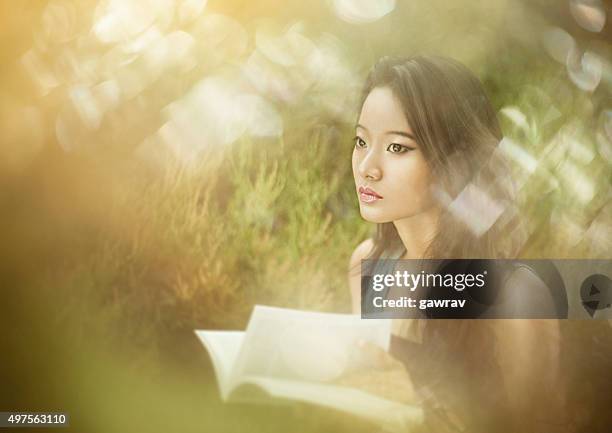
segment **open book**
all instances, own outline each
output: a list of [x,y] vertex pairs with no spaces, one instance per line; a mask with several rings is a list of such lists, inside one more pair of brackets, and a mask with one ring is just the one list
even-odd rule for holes
[[393,428],[404,428],[422,421],[423,413],[420,407],[393,401],[353,387],[333,383],[348,372],[359,368],[358,340],[365,340],[388,351],[391,332],[391,321],[386,319],[373,319],[365,320],[356,315],[313,312],[262,306],[257,305],[253,312],[245,332],[241,331],[218,331],[196,330],[196,334],[208,350],[212,360],[223,401],[258,402],[286,402],[293,400],[327,407],[364,417],[379,424]]

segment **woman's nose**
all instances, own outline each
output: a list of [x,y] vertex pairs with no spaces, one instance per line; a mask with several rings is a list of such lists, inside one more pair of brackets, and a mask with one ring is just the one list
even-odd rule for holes
[[378,180],[382,177],[382,172],[379,165],[375,153],[370,151],[364,158],[359,165],[359,172],[362,177],[367,179],[374,180]]

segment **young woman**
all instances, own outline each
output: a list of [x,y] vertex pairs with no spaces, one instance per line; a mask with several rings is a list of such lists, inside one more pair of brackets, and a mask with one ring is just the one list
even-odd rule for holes
[[[357,123],[352,165],[361,215],[365,220],[377,224],[376,235],[356,247],[349,264],[349,281],[354,312],[360,312],[361,297],[360,264],[362,259],[401,258],[511,258],[516,256],[522,241],[512,200],[512,186],[504,160],[496,150],[502,135],[495,112],[479,80],[462,63],[442,57],[419,56],[410,58],[382,58],[371,70],[364,86]],[[397,321],[390,354],[406,365],[406,390],[416,389],[417,397],[427,408],[427,427],[436,431],[557,431],[564,425],[561,410],[564,398],[559,370],[560,337],[558,321],[548,320],[430,320]]]

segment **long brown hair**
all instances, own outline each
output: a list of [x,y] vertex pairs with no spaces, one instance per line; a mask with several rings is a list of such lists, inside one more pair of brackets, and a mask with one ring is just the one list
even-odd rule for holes
[[[388,87],[401,103],[407,120],[433,174],[438,195],[451,203],[468,185],[485,190],[505,211],[492,224],[474,228],[447,209],[442,212],[436,233],[428,248],[425,258],[509,258],[516,255],[520,240],[507,234],[517,231],[520,226],[513,202],[514,190],[507,165],[497,149],[503,135],[495,111],[480,81],[466,66],[452,59],[432,56],[418,56],[409,58],[384,57],[373,66],[368,75],[361,96],[360,109],[371,90],[378,87]],[[483,407],[483,401],[498,406],[505,406],[502,378],[494,353],[494,334],[486,320],[426,320],[424,328],[422,353],[413,364],[416,384],[435,393],[439,400],[445,400],[459,412],[472,412],[470,426],[476,427],[475,423],[486,430],[487,419],[492,420]],[[378,259],[387,250],[402,245],[393,222],[377,224],[373,248],[367,258]],[[499,423],[501,414],[496,410],[494,420]],[[477,405],[483,411],[473,412]]]
[[[443,212],[439,225],[445,230],[438,230],[425,255],[434,258],[508,258],[516,255],[520,240],[518,236],[506,236],[508,232],[516,233],[521,227],[514,204],[514,190],[507,165],[497,148],[503,135],[494,109],[480,81],[466,66],[450,58],[431,56],[416,56],[411,58],[383,57],[371,68],[363,87],[359,107],[363,104],[369,93],[376,87],[389,87],[401,103],[408,122],[437,182],[436,186],[438,194],[453,200],[468,184],[486,189],[495,201],[505,208],[504,214],[482,233],[476,232],[449,212]],[[378,224],[371,258],[376,258],[389,247],[395,246],[401,241],[392,222]]]

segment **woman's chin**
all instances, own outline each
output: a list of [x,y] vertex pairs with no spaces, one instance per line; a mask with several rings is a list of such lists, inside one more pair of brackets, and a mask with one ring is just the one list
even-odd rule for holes
[[360,208],[360,213],[362,218],[367,221],[373,223],[381,224],[384,223],[391,222],[392,220],[388,218],[385,218],[385,215],[381,215],[379,212],[375,212],[371,211],[373,210]]

